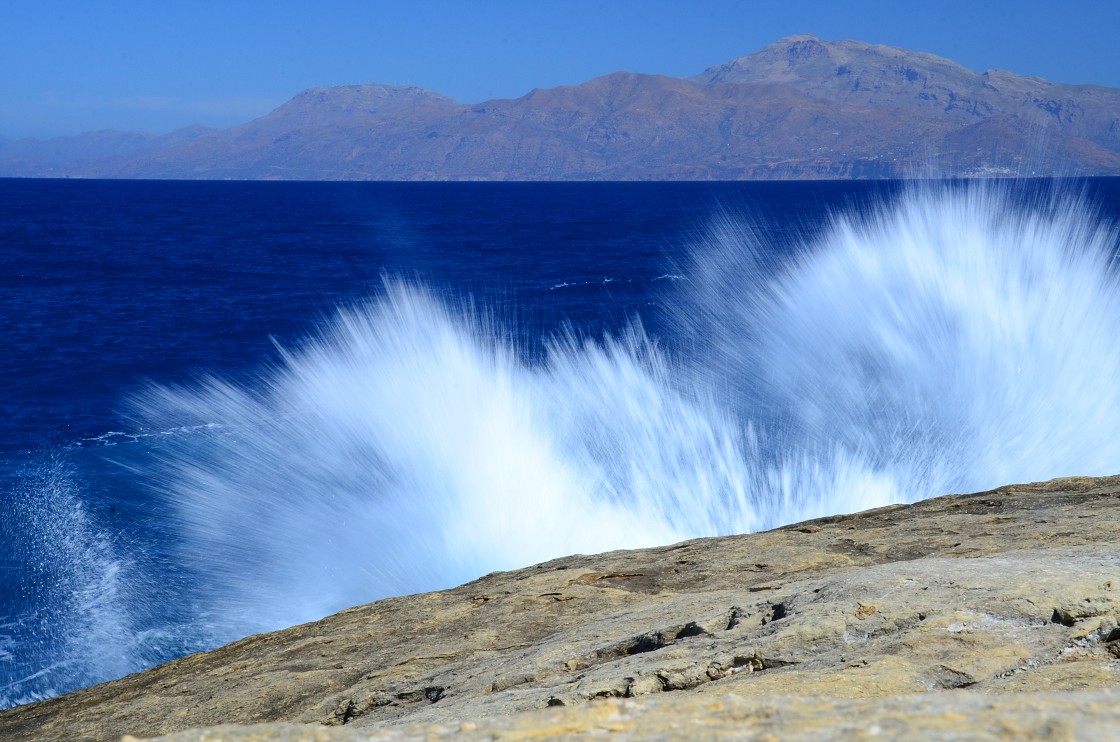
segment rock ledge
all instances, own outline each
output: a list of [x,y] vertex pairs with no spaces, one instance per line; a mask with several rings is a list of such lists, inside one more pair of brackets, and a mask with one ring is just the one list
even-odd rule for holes
[[378,740],[424,738],[549,739],[614,732],[619,738],[744,737],[799,739],[915,736],[925,739],[1063,738],[1120,735],[1117,689],[1120,680],[1120,477],[1064,479],[821,519],[764,533],[694,541],[653,549],[570,557],[516,571],[492,574],[453,590],[385,600],[276,633],[258,636],[66,696],[0,712],[0,737],[9,740],[51,739],[86,740],[170,734],[172,740]]

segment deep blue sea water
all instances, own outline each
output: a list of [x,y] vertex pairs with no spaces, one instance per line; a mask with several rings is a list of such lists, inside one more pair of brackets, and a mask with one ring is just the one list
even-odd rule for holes
[[817,225],[828,211],[894,186],[859,184],[385,184],[0,180],[0,314],[7,357],[2,380],[0,446],[7,450],[68,443],[106,433],[123,396],[145,381],[180,382],[204,372],[239,373],[273,356],[272,339],[290,343],[314,331],[336,308],[379,293],[383,275],[417,280],[457,299],[471,297],[505,322],[523,328],[523,340],[532,345],[567,321],[595,335],[620,326],[664,293],[658,281],[672,280],[681,250],[703,233],[715,209],[748,206],[792,236],[801,225]]
[[1120,208],[1120,178],[1082,181],[907,186],[901,183],[383,184],[0,180],[0,707],[62,692],[257,631],[305,620],[387,595],[446,587],[485,573],[574,552],[647,545],[1024,480],[1120,470],[1120,293],[1113,261]]

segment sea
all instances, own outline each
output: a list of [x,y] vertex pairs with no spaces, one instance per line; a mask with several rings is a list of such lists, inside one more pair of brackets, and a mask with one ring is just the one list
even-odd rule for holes
[[0,707],[22,704],[125,675],[176,657],[388,596],[438,589],[556,557],[765,529],[798,520],[1018,482],[1120,472],[1120,179],[750,183],[385,183],[0,180]]

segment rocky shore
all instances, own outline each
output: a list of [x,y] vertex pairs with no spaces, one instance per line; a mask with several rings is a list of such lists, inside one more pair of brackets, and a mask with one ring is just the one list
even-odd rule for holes
[[512,572],[493,574],[452,590],[383,600],[301,626],[245,640],[65,696],[0,712],[0,738],[7,740],[99,740],[167,735],[173,740],[557,739],[612,732],[612,739],[770,738],[1074,739],[1120,736],[1120,477],[1063,479],[822,519],[757,534],[696,540],[654,549],[570,557]]

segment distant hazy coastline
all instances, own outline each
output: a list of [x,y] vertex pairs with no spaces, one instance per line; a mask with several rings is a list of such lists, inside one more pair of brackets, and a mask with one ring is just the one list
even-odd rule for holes
[[0,177],[335,180],[707,180],[1120,175],[1120,89],[1062,84],[991,69],[981,74],[934,55],[853,41],[827,42],[811,36],[794,36],[686,79],[619,72],[578,85],[534,90],[519,98],[462,105],[440,94],[413,87],[362,85],[306,90],[266,116],[223,131],[194,125],[159,137],[110,130],[46,140],[0,140]]

